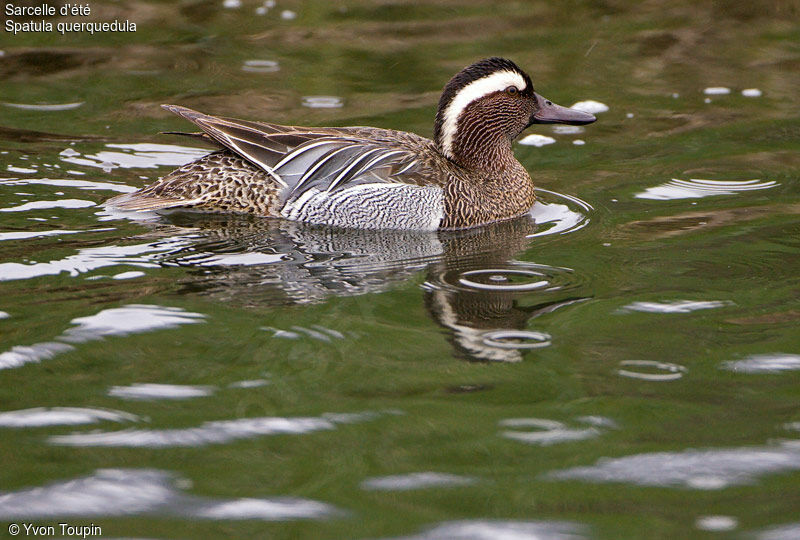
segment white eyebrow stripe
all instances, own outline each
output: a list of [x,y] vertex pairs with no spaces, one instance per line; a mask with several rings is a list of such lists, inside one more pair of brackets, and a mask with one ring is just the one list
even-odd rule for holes
[[514,86],[520,91],[524,91],[527,86],[525,80],[518,72],[510,70],[504,70],[495,72],[472,82],[461,88],[448,105],[443,114],[442,135],[443,154],[452,159],[452,145],[456,134],[458,118],[464,109],[473,101],[491,93],[504,90],[510,86]]

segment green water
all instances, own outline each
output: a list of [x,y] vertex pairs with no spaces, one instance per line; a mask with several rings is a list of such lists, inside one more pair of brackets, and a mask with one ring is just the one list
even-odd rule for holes
[[[136,33],[0,35],[0,531],[9,524],[98,525],[104,537],[171,538],[568,538],[800,538],[800,140],[800,8],[796,1],[465,3],[282,2],[258,15],[262,3],[243,1],[238,9],[215,2],[91,2],[91,21],[132,20]],[[439,90],[457,69],[490,54],[509,57],[531,73],[538,92],[563,105],[591,99],[609,106],[580,133],[563,133],[544,126],[529,131],[556,139],[543,147],[515,145],[516,154],[541,188],[532,216],[460,234],[334,231],[275,221],[179,214],[139,221],[93,206],[118,193],[141,187],[203,152],[194,142],[156,134],[188,126],[157,107],[172,102],[215,114],[299,125],[373,125],[430,134]],[[306,107],[304,97],[336,96],[331,108]],[[729,88],[728,94],[703,93],[713,87]]]

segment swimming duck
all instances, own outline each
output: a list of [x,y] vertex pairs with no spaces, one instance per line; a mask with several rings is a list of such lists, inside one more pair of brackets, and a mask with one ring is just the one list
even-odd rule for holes
[[443,89],[435,119],[433,140],[411,133],[372,127],[296,127],[210,116],[181,106],[165,105],[161,107],[196,124],[204,133],[188,134],[216,144],[221,149],[179,168],[147,187],[109,199],[108,205],[122,210],[147,211],[169,209],[245,213],[341,227],[428,230],[468,228],[513,218],[528,212],[535,200],[534,186],[529,174],[513,155],[512,142],[529,126],[536,123],[588,124],[596,120],[591,114],[557,105],[535,92],[530,77],[511,60],[495,57],[478,61],[456,74]]

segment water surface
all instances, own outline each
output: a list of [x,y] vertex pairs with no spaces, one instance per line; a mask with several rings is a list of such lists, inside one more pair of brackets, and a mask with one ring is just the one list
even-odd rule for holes
[[[737,3],[516,3],[220,2],[93,2],[91,21],[132,20],[138,31],[125,34],[5,34],[0,49],[0,295],[0,521],[101,525],[104,536],[148,538],[625,538],[796,537],[800,528],[800,294],[800,117],[798,113],[800,10],[795,2]],[[133,191],[206,152],[196,141],[156,134],[190,127],[157,106],[173,102],[215,114],[299,125],[373,125],[430,134],[439,91],[451,74],[479,57],[505,55],[530,71],[539,92],[558,103],[595,108],[599,122],[578,129],[538,126],[514,151],[537,182],[539,200],[530,214],[514,221],[462,232],[345,231],[274,220],[182,213],[134,216],[107,211],[99,203],[116,194]]]

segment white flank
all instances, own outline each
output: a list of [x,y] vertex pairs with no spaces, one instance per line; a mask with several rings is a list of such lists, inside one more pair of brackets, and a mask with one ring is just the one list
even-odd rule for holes
[[463,87],[454,97],[444,111],[442,129],[442,143],[444,155],[452,159],[452,145],[457,129],[458,119],[464,109],[472,102],[491,93],[504,90],[510,86],[514,86],[520,91],[526,90],[526,82],[519,73],[509,70],[505,70],[496,72],[474,81]]

